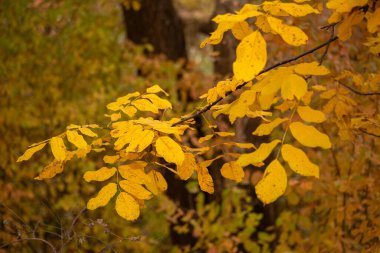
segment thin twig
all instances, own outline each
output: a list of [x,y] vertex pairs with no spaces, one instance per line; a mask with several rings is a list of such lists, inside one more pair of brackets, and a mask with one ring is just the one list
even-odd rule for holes
[[[314,48],[311,49],[297,56],[284,60],[269,67],[259,72],[257,76],[267,72],[274,69],[278,67],[297,60],[307,55],[311,54],[320,49],[328,45],[338,39],[338,38],[339,37],[335,36],[334,37],[323,43]],[[193,114],[190,115],[181,119],[173,124],[171,126],[175,126],[194,118],[195,118],[200,115],[209,110],[214,106],[220,102],[226,97],[227,97],[234,92],[230,91],[229,90],[224,98],[222,97],[218,98],[217,100],[210,104],[204,107]],[[235,89],[237,90],[241,89],[251,82],[244,82],[244,83],[240,85]]]
[[49,242],[43,239],[39,238],[22,238],[18,239],[4,245],[2,245],[1,244],[0,249],[6,247],[6,246],[14,244],[18,242],[25,241],[38,241],[43,243],[47,245],[51,248],[53,253],[57,253],[57,251],[53,245]]
[[380,138],[380,135],[377,135],[366,131],[360,128],[359,130],[364,133],[371,136],[375,137]]
[[376,92],[364,93],[353,88],[341,82],[337,82],[341,85],[354,93],[358,95],[367,96],[380,95],[380,92]]

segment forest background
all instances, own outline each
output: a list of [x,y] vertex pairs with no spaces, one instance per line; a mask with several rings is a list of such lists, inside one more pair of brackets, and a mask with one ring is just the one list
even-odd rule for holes
[[[250,166],[238,184],[221,176],[220,169],[225,161],[221,159],[215,161],[207,168],[214,182],[214,195],[201,190],[195,175],[185,182],[167,171],[161,171],[169,185],[167,191],[146,202],[137,221],[130,222],[116,215],[114,205],[109,205],[91,212],[86,209],[86,202],[100,190],[98,185],[85,182],[82,178],[85,172],[102,168],[104,153],[89,153],[86,159],[76,159],[67,163],[64,172],[49,180],[33,180],[47,164],[51,156],[48,152],[39,152],[27,162],[15,163],[29,145],[58,135],[70,124],[85,125],[90,123],[107,124],[107,105],[122,96],[158,84],[169,94],[175,116],[181,117],[205,105],[199,98],[223,79],[232,77],[238,42],[231,32],[226,33],[221,43],[200,49],[199,45],[216,29],[216,23],[211,20],[215,15],[238,12],[246,3],[259,4],[263,1],[205,0],[126,0],[122,1],[94,0],[90,1],[6,0],[0,2],[0,190],[0,252],[253,252],[380,252],[380,246],[380,170],[379,62],[378,41],[373,40],[376,47],[369,47],[366,38],[369,32],[376,36],[380,21],[374,21],[374,31],[370,32],[366,21],[349,23],[350,38],[342,38],[340,24],[329,25],[330,9],[326,8],[326,1],[283,1],[288,2],[305,2],[321,12],[300,18],[287,17],[287,23],[301,28],[309,37],[306,45],[291,48],[280,36],[265,35],[268,53],[267,67],[289,59],[330,40],[331,44],[305,56],[299,62],[323,61],[332,74],[322,82],[312,76],[310,83],[316,92],[324,93],[309,103],[325,113],[328,119],[317,128],[330,137],[332,149],[307,149],[307,156],[320,167],[319,178],[299,176],[289,170],[288,183],[285,194],[272,204],[264,205],[257,197],[255,187],[262,177],[265,167]],[[210,146],[215,147],[203,155],[204,159],[211,159],[225,152],[218,147],[224,138],[200,141],[200,137],[213,133],[214,125],[222,132],[234,132],[234,136],[227,136],[230,141],[253,144],[257,147],[275,138],[281,138],[286,125],[267,136],[251,135],[264,119],[244,117],[231,124],[228,116],[219,116],[216,120],[207,112],[194,118],[196,131],[187,133],[183,141],[195,148]],[[380,1],[365,1],[344,13],[344,19],[349,19],[354,12],[363,12],[368,21],[370,14],[380,16]],[[331,40],[338,30],[339,41]],[[273,154],[266,161],[273,160]]]

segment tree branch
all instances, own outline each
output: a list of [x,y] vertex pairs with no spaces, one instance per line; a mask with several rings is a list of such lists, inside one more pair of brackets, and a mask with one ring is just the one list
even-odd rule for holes
[[[286,64],[297,60],[307,55],[311,54],[320,49],[326,46],[327,46],[339,38],[335,36],[325,42],[303,53],[291,58],[284,60],[264,69],[264,70],[260,71],[257,76],[258,76],[269,71]],[[200,115],[209,110],[224,99],[225,98],[221,97],[217,99],[217,100],[194,113],[181,119],[173,124],[171,126],[175,126],[194,118]],[[241,89],[246,86],[249,82],[244,82],[244,83],[240,85],[235,89],[237,90]],[[232,91],[226,93],[226,97],[233,93]]]
[[341,85],[347,89],[358,95],[367,96],[380,95],[380,92],[376,92],[364,93],[353,88],[341,82],[337,82]]

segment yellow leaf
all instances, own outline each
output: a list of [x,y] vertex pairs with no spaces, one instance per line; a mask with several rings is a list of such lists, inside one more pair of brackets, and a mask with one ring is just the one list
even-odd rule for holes
[[128,126],[127,130],[125,134],[120,136],[115,142],[114,145],[115,150],[119,150],[123,148],[125,145],[130,143],[134,138],[137,134],[143,131],[143,127],[140,125],[133,125],[135,124]]
[[215,31],[211,33],[210,37],[206,38],[200,45],[200,48],[202,48],[209,44],[215,45],[220,43],[222,41],[224,33],[228,30],[232,28],[234,24],[233,22],[224,22],[220,23]]
[[132,122],[152,127],[153,129],[163,133],[169,134],[182,135],[183,135],[184,131],[187,127],[188,126],[178,126],[172,127],[172,122],[166,121],[154,120],[151,118],[140,118],[137,120],[133,120]]
[[49,143],[50,143],[51,149],[54,156],[58,161],[64,161],[66,157],[66,148],[64,144],[63,139],[59,137],[52,137]]
[[326,116],[325,115],[322,111],[316,110],[313,109],[308,106],[298,106],[297,111],[299,115],[304,121],[311,122],[320,123],[325,121],[326,120]]
[[368,32],[373,33],[377,32],[378,30],[378,26],[380,26],[380,8],[377,8],[373,13],[371,12],[367,12],[366,14],[367,24],[367,28]]
[[287,175],[285,170],[277,159],[271,162],[266,169],[262,178],[255,187],[256,193],[258,197],[264,204],[268,204],[273,202],[277,199],[284,194],[287,186]]
[[249,25],[246,21],[242,21],[235,24],[232,28],[232,32],[235,38],[239,40],[241,40],[253,32]]
[[214,193],[214,187],[213,180],[211,176],[208,171],[207,167],[200,165],[196,167],[196,169],[198,178],[198,182],[201,190],[207,192],[211,194]]
[[101,189],[96,197],[90,199],[87,204],[87,209],[92,210],[94,210],[100,207],[107,205],[108,203],[116,193],[117,191],[117,185],[114,183],[109,183]]
[[213,138],[214,134],[210,134],[205,136],[204,136],[200,138],[199,138],[198,142],[199,140],[199,143],[202,143],[209,140]]
[[134,101],[131,104],[137,108],[137,109],[141,111],[145,111],[152,112],[157,114],[158,112],[158,107],[148,100],[146,99],[138,99]]
[[125,179],[138,183],[145,183],[149,181],[149,176],[145,173],[144,169],[147,164],[146,162],[142,161],[135,161],[131,163],[126,165],[122,165],[118,167],[118,170],[121,176]]
[[141,152],[151,144],[154,138],[154,132],[150,130],[146,130],[139,132],[132,140],[126,150],[126,152]]
[[[118,105],[123,105],[127,104],[131,102],[130,99],[136,97],[140,96],[140,93],[138,92],[134,92],[132,93],[125,95],[127,96],[119,97],[116,101]],[[108,106],[107,108],[109,109]]]
[[83,177],[86,182],[97,181],[104,181],[110,178],[115,174],[116,170],[117,169],[113,167],[111,168],[103,167],[98,170],[94,171],[87,171],[84,175]]
[[221,137],[235,136],[235,133],[233,132],[215,132],[215,134]]
[[334,10],[339,13],[341,13],[350,12],[354,7],[359,6],[365,6],[363,5],[367,4],[368,0],[329,0],[327,4],[326,5],[327,8]]
[[88,145],[81,134],[80,136],[76,130],[67,130],[66,133],[68,141],[75,145],[78,149],[86,148]]
[[189,179],[192,175],[197,166],[198,166],[196,162],[195,157],[192,153],[185,153],[185,158],[182,164],[177,166],[177,173],[181,180],[185,180]]
[[152,197],[152,193],[145,189],[142,185],[135,182],[133,182],[129,180],[123,180],[119,182],[120,187],[125,191],[138,199],[149,199]]
[[151,170],[148,174],[149,181],[146,182],[145,185],[149,191],[150,191],[154,194],[157,195],[162,192],[166,190],[168,186],[166,181],[164,177],[163,177],[161,173],[154,170]]
[[269,33],[269,32],[273,33],[271,28],[267,20],[267,17],[263,15],[262,16],[258,16],[256,20],[255,24],[259,29],[265,33]]
[[239,44],[236,51],[236,60],[233,65],[234,78],[238,80],[250,81],[264,68],[267,60],[267,56],[266,43],[264,39],[259,31],[255,31],[250,34],[243,39]]
[[109,156],[107,155],[103,157],[103,161],[108,164],[113,164],[119,160],[120,158],[120,156],[119,155]]
[[81,133],[90,137],[97,137],[98,135],[92,131],[92,130],[87,127],[82,127],[78,129]]
[[281,140],[273,140],[272,142],[268,143],[262,143],[259,147],[258,149],[251,153],[243,154],[238,158],[237,162],[240,166],[245,167],[251,164],[256,164],[264,161],[270,154],[280,141]]
[[286,78],[282,84],[281,89],[281,91],[283,99],[287,99],[290,100],[294,99],[294,95],[297,99],[300,99],[306,94],[307,90],[307,84],[304,78],[294,74],[291,75]]
[[184,160],[184,153],[180,145],[169,137],[167,136],[161,136],[163,137],[159,137],[156,141],[156,150],[159,155],[163,157],[166,161],[170,163],[174,163],[178,165],[181,165]]
[[29,148],[24,152],[24,154],[17,159],[17,162],[25,161],[30,159],[34,154],[44,148],[46,144],[46,142]]
[[172,108],[172,106],[170,102],[168,100],[164,99],[161,98],[154,94],[146,94],[141,97],[149,100],[159,109],[167,109]]
[[290,45],[297,46],[304,45],[308,39],[307,35],[299,28],[294,26],[289,26],[285,24],[283,24],[283,21],[279,19],[269,16],[268,15],[267,20],[271,28],[274,32],[279,34],[286,43]]
[[283,159],[287,162],[292,170],[301,175],[306,176],[313,176],[317,178],[319,178],[319,167],[311,162],[310,161],[305,153],[300,149],[296,148],[293,146],[288,144],[284,144],[281,150],[282,155]]
[[320,14],[318,10],[311,7],[310,5],[306,4],[301,5],[293,3],[283,3],[279,1],[275,1],[271,2],[267,1],[264,1],[263,5],[263,9],[273,15],[278,16],[287,16],[289,15],[295,17],[302,17],[313,13],[318,14]]
[[261,95],[275,95],[281,87],[283,83],[287,81],[288,77],[293,74],[293,71],[288,67],[281,67],[281,68],[274,70],[273,70],[266,74],[266,76],[253,87],[262,86],[261,90],[259,87],[259,91],[261,91]]
[[352,34],[352,28],[353,26],[358,24],[362,21],[364,17],[364,13],[363,12],[359,10],[360,11],[355,11],[352,13],[340,23],[338,27],[337,36],[338,36],[340,40],[344,41],[350,38]]
[[298,64],[294,66],[293,66],[296,73],[302,75],[306,76],[307,75],[326,75],[330,73],[330,71],[325,67],[321,65],[318,64],[320,63],[313,61],[315,62],[304,63]]
[[318,131],[315,127],[306,125],[300,122],[294,122],[290,124],[290,129],[294,138],[303,145],[309,147],[320,147],[326,149],[332,148],[331,147],[331,143],[329,137],[325,134],[322,133]]
[[221,169],[221,175],[225,178],[233,180],[237,182],[241,182],[245,176],[244,171],[240,165],[236,162],[232,161],[224,164]]
[[45,167],[43,169],[40,173],[39,175],[40,176],[33,178],[37,180],[49,179],[54,177],[55,175],[63,172],[63,163],[60,161],[54,161]]
[[264,123],[258,126],[256,130],[252,133],[253,135],[262,136],[271,134],[272,130],[282,123],[288,120],[288,118],[276,118],[276,119],[269,123]]
[[129,117],[132,118],[137,112],[137,111],[136,107],[132,106],[124,106],[126,107],[122,107],[121,110],[121,111]]
[[132,196],[125,192],[120,192],[116,200],[115,208],[118,215],[127,220],[132,221],[136,220],[139,217],[140,213],[140,208],[138,203]]
[[169,95],[168,93],[163,90],[160,86],[156,84],[157,85],[154,85],[146,89],[146,92],[149,93],[153,93],[153,94],[162,92],[163,93],[167,96]]

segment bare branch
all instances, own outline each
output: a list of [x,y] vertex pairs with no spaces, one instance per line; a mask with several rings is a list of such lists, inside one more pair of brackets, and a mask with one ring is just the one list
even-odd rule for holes
[[341,82],[337,82],[341,85],[347,89],[358,95],[367,96],[369,96],[380,95],[380,92],[376,92],[364,93],[353,88],[349,86],[348,85]]

